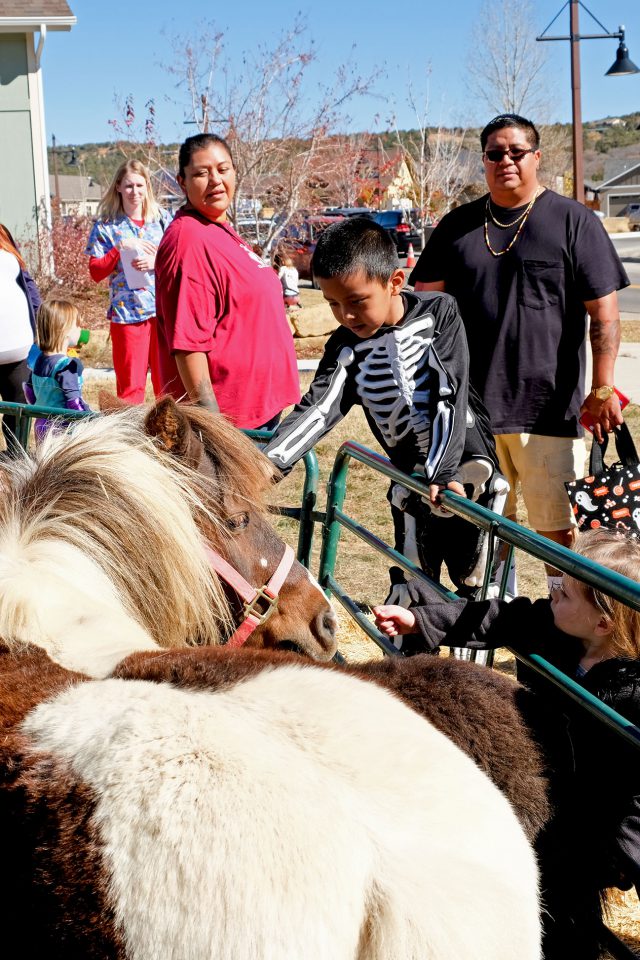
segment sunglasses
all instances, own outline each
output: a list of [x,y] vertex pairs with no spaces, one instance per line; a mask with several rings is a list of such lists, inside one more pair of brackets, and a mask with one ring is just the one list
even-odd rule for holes
[[486,160],[493,163],[499,163],[507,154],[512,161],[517,162],[521,161],[527,154],[535,153],[537,148],[530,148],[525,150],[508,148],[507,150],[493,149],[486,150],[483,155]]

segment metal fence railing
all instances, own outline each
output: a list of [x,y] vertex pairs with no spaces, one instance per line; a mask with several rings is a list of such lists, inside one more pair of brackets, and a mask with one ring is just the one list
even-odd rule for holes
[[[334,575],[342,528],[349,530],[392,563],[401,567],[408,573],[428,583],[451,602],[458,602],[458,598],[444,587],[434,584],[422,570],[344,511],[349,467],[354,460],[423,496],[428,497],[428,486],[418,478],[405,475],[394,467],[388,459],[350,440],[341,446],[335,459],[328,485],[327,506],[323,524],[323,539],[319,575],[320,584],[335,597],[365,632],[389,655],[398,655],[398,651],[388,639],[378,631]],[[466,519],[487,531],[489,539],[487,569],[481,595],[486,596],[492,562],[499,541],[508,545],[511,554],[515,548],[546,562],[640,611],[640,584],[605,568],[567,549],[452,492],[445,491],[442,501],[451,512]],[[636,748],[640,748],[640,729],[540,656],[523,654],[507,647],[517,658],[557,687],[568,697]],[[603,933],[610,954],[617,960],[638,960],[638,955],[632,951],[609,929],[605,928]],[[508,566],[507,562],[500,593],[504,597]]]

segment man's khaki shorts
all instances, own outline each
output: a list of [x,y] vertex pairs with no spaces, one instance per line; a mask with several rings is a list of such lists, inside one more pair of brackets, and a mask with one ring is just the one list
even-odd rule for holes
[[522,433],[496,435],[495,439],[501,470],[510,484],[510,490],[504,512],[504,516],[516,516],[516,490],[519,484],[528,514],[529,525],[536,531],[547,532],[563,530],[576,525],[564,483],[586,475],[586,446],[583,439],[556,437]]

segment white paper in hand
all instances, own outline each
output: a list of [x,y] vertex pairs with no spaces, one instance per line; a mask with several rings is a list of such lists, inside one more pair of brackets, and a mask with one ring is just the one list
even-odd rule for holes
[[144,250],[140,247],[136,246],[128,247],[123,246],[120,251],[120,258],[127,283],[130,289],[137,289],[150,286],[151,280],[151,273],[140,271],[133,267],[132,261],[144,255]]

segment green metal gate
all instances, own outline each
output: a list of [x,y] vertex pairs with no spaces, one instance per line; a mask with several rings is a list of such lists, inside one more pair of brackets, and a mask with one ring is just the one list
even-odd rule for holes
[[[388,639],[378,631],[335,577],[335,568],[342,528],[349,530],[392,563],[429,584],[452,602],[458,602],[458,598],[443,587],[434,584],[418,567],[344,512],[349,466],[354,460],[428,499],[428,486],[418,478],[405,475],[395,468],[388,459],[351,440],[341,446],[335,459],[328,485],[327,508],[322,520],[323,539],[319,573],[320,584],[335,597],[366,633],[389,655],[398,655],[398,651]],[[448,491],[443,493],[443,502],[451,512],[472,522],[489,533],[488,559],[482,596],[486,595],[490,571],[498,539],[509,546],[508,561],[515,548],[558,568],[640,611],[640,584],[609,570],[561,546],[462,497]],[[560,689],[571,699],[636,748],[640,748],[640,729],[538,655],[526,655],[507,648],[522,662]],[[603,933],[610,954],[618,960],[638,960],[638,955],[632,951],[606,926]],[[503,597],[506,586],[506,571],[500,591]]]

